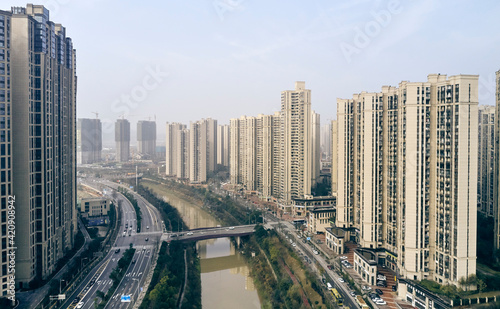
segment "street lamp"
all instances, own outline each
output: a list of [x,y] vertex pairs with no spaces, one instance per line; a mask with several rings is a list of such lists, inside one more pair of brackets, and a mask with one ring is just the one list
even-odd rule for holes
[[66,280],[62,279],[58,280],[60,281],[60,285],[59,294],[61,294],[62,293],[61,282],[64,281],[66,282]]
[[87,259],[88,261],[88,259],[89,258],[85,257],[81,259],[81,266],[80,270],[84,269],[83,268],[83,260]]

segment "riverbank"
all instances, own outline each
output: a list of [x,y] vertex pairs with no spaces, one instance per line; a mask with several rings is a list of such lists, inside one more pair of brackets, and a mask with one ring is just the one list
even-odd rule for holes
[[[294,251],[273,231],[265,231],[262,226],[258,226],[255,236],[243,237],[243,254],[251,267],[251,275],[257,289],[262,308],[331,308],[325,304],[325,298],[316,278],[312,273],[308,271]],[[160,195],[165,194],[166,189],[171,194],[175,194],[180,198],[184,198],[214,216],[224,225],[246,224],[251,220],[257,221],[261,214],[257,211],[250,210],[228,197],[222,197],[203,187],[188,186],[171,181],[158,182],[147,180],[140,182]]]

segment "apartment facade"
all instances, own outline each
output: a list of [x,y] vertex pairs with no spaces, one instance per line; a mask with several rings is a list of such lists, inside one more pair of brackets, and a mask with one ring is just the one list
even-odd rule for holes
[[177,139],[179,138],[179,131],[186,129],[185,125],[178,123],[168,123],[167,121],[166,128],[166,176],[177,176],[177,167],[178,151],[182,151],[178,147],[178,143]]
[[414,280],[430,279],[443,284],[457,284],[459,279],[476,273],[477,167],[478,75],[458,75],[447,78],[446,75],[430,74],[426,83],[401,82],[397,88],[385,86],[380,93],[361,93],[348,100],[338,99],[337,130],[337,206],[336,227],[358,229],[356,239],[363,248],[385,248],[389,254],[397,255],[396,271],[402,276]]
[[102,142],[102,125],[100,119],[93,119],[79,118],[77,124],[77,164],[90,164],[102,161],[101,160]]
[[115,132],[116,154],[116,161],[121,162],[126,162],[130,160],[130,122],[125,119],[118,119],[115,123]]
[[[500,201],[499,197],[500,187],[500,147],[500,117],[496,117],[495,122],[495,160],[496,164],[495,167],[494,188],[495,186],[494,195],[494,237],[494,249],[499,251],[500,247]],[[496,110],[496,115],[500,115],[500,69],[496,73],[496,90],[495,94]]]
[[225,167],[229,167],[230,133],[230,125],[218,125],[217,130],[217,164]]
[[156,156],[156,121],[138,121],[137,126],[137,132],[138,152],[142,157],[151,159]]
[[[64,27],[49,20],[49,11],[42,6],[29,4],[25,7],[13,7],[11,13],[1,12],[3,31],[7,30],[4,43],[0,47],[5,56],[0,58],[0,63],[10,60],[10,95],[12,106],[5,104],[5,115],[14,114],[16,121],[11,121],[11,130],[6,130],[5,135],[0,131],[0,141],[4,138],[12,143],[12,147],[7,147],[7,152],[12,151],[12,165],[6,162],[6,166],[12,167],[16,212],[21,215],[16,216],[16,286],[23,289],[34,279],[46,279],[56,268],[57,262],[74,246],[74,237],[77,231],[76,208],[76,58],[71,39],[67,35]],[[0,78],[0,89],[3,84]],[[5,158],[1,158],[2,166]]]
[[494,217],[494,193],[495,179],[494,181],[496,167],[495,154],[495,106],[479,106],[478,115],[478,185],[478,211],[489,217]]

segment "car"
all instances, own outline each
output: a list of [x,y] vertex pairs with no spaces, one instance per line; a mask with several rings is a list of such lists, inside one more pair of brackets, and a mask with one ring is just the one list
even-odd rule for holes
[[371,287],[369,286],[364,285],[363,287],[362,285],[362,290],[369,291],[371,290]]
[[171,238],[178,237],[178,235],[176,234],[171,234],[170,236]]
[[380,274],[377,276],[377,280],[386,280],[386,276]]
[[338,281],[342,283],[344,283],[345,282],[343,278],[338,278]]
[[313,252],[315,255],[319,255],[319,252],[315,250],[313,250]]
[[148,241],[149,239],[150,238],[145,238],[145,241]]
[[327,267],[330,271],[331,270],[333,269],[332,265],[327,265]]
[[136,259],[132,260],[132,264],[133,264],[137,261],[135,260]]
[[384,294],[382,290],[378,289],[375,289],[375,292],[379,295],[383,295]]
[[149,226],[145,227],[148,229],[149,229]]
[[119,253],[120,252],[120,248],[119,248],[115,250],[115,253]]
[[189,232],[185,235],[190,236],[194,234],[191,232]]
[[72,302],[72,304],[76,304],[80,301],[80,297],[77,296]]
[[84,304],[84,302],[79,302],[76,307],[76,308],[81,309],[79,308],[83,308]]
[[234,227],[229,227],[230,230],[234,230]]
[[349,294],[354,297],[356,296],[356,293],[354,291],[350,291]]
[[395,285],[393,286],[392,287],[392,291],[397,291],[397,286]]
[[378,280],[376,285],[380,287],[387,287],[387,285],[386,281],[384,281]]
[[346,260],[349,258],[346,256],[341,256],[340,259],[342,260]]
[[296,244],[294,243],[291,244],[293,245],[291,246],[296,247]]
[[381,298],[377,300],[374,302],[378,305],[386,305],[387,303]]

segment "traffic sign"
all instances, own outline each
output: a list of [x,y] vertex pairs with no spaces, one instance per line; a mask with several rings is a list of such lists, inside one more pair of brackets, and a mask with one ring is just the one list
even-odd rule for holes
[[121,295],[121,302],[131,302],[131,295]]

